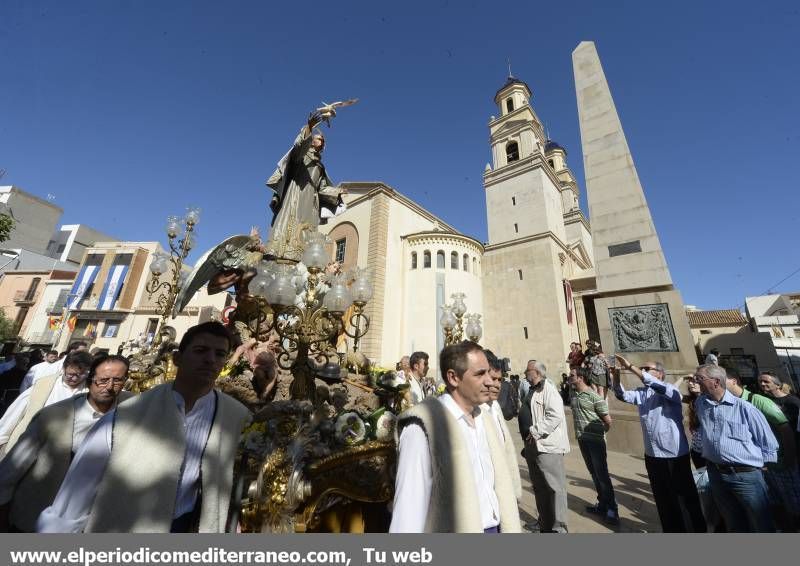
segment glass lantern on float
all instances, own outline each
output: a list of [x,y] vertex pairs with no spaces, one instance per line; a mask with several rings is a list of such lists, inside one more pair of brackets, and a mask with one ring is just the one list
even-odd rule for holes
[[373,295],[373,286],[366,269],[357,268],[352,275],[352,282],[350,286],[350,290],[352,298],[352,310],[350,314],[344,321],[343,332],[348,336],[353,339],[353,352],[358,351],[360,338],[364,336],[368,330],[370,321],[368,317],[364,314],[364,308]]
[[[465,302],[466,294],[459,292],[451,294],[453,301],[451,305],[442,305],[443,312],[439,322],[445,336],[445,345],[451,345],[460,342],[466,338],[475,342],[479,341],[482,336],[482,329],[480,321],[481,315],[477,314],[467,314],[467,307]],[[466,318],[467,324],[465,329],[462,321]]]
[[362,310],[372,296],[372,284],[365,270],[332,274],[323,273],[330,262],[330,253],[327,247],[331,240],[326,235],[315,231],[306,233],[301,265],[286,261],[262,262],[248,285],[249,294],[263,298],[272,314],[268,319],[261,310],[253,314],[260,317],[257,322],[257,334],[261,335],[273,331],[278,334],[281,348],[277,355],[278,366],[291,372],[294,378],[290,387],[290,394],[293,399],[314,399],[316,393],[315,378],[323,376],[337,378],[329,375],[333,369],[339,373],[339,356],[336,350],[337,338],[344,334],[354,339],[354,351],[367,330],[370,321]]
[[480,323],[481,315],[479,314],[467,314],[465,317],[467,321],[465,332],[468,339],[477,343],[482,336],[482,328]]
[[324,294],[323,305],[332,316],[337,316],[341,317],[350,306],[353,301],[351,294],[347,287],[344,274],[337,274],[332,277],[330,289]]

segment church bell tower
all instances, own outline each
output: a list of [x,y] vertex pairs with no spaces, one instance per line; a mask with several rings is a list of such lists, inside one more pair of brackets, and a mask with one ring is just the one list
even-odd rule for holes
[[566,358],[569,342],[577,338],[576,325],[568,321],[563,281],[575,272],[567,239],[562,183],[557,174],[555,165],[548,162],[547,140],[541,121],[531,105],[532,91],[525,82],[510,76],[493,97],[500,116],[491,118],[489,125],[492,163],[487,165],[483,177],[487,211],[488,241],[483,260],[483,288],[486,345],[500,356],[512,358],[512,372],[522,374],[527,359],[543,361],[555,374]]

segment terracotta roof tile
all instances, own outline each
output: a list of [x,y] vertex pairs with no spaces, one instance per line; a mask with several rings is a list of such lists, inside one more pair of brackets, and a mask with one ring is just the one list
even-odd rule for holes
[[690,327],[694,328],[733,326],[744,326],[748,324],[748,321],[740,311],[736,309],[729,309],[725,310],[697,311],[686,311]]

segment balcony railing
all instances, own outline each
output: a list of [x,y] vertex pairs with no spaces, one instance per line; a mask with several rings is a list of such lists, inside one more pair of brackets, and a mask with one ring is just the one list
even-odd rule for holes
[[54,337],[54,331],[44,331],[46,332],[41,332],[30,334],[26,339],[29,343],[34,344],[52,344]]
[[61,302],[58,303],[54,302],[47,305],[46,312],[51,315],[57,315],[62,314],[65,308],[65,303]]
[[26,290],[22,290],[15,292],[13,302],[22,303],[27,303],[25,302],[31,303],[35,302],[36,295],[35,293],[31,294]]

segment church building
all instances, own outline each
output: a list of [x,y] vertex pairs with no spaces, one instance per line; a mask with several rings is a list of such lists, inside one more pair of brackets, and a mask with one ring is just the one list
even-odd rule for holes
[[420,349],[431,354],[431,372],[437,371],[436,356],[444,345],[444,335],[439,322],[444,304],[451,304],[453,293],[464,293],[467,312],[482,315],[483,337],[481,344],[510,359],[513,373],[522,373],[527,359],[536,358],[555,370],[562,371],[571,340],[587,340],[586,329],[579,330],[579,318],[570,299],[569,279],[592,269],[592,248],[589,224],[579,207],[579,187],[567,163],[565,149],[545,137],[541,121],[530,104],[531,90],[525,83],[511,76],[494,97],[500,116],[489,121],[492,164],[485,167],[484,180],[489,240],[485,244],[459,231],[384,183],[345,183],[347,210],[320,228],[332,238],[332,255],[347,267],[360,266],[369,268],[376,290],[366,310],[371,328],[359,347],[374,362],[390,368],[403,356]]
[[695,367],[697,359],[681,295],[673,284],[644,193],[594,43],[582,42],[572,53],[591,226],[579,205],[580,187],[567,162],[567,151],[547,136],[532,103],[532,91],[526,83],[511,75],[493,97],[498,113],[488,123],[492,163],[486,165],[483,177],[489,241],[483,243],[453,228],[400,193],[381,183],[348,183],[347,210],[325,227],[333,241],[332,254],[348,265],[366,266],[374,275],[375,295],[367,310],[371,321],[370,332],[361,350],[374,361],[390,367],[402,356],[419,349],[428,352],[435,372],[436,356],[445,343],[438,319],[455,293],[465,293],[468,312],[482,315],[483,333],[481,344],[511,362],[512,373],[522,374],[529,359],[544,362],[552,379],[568,371],[566,359],[571,341],[599,340],[607,354],[621,353],[636,364],[656,356],[677,376]]

